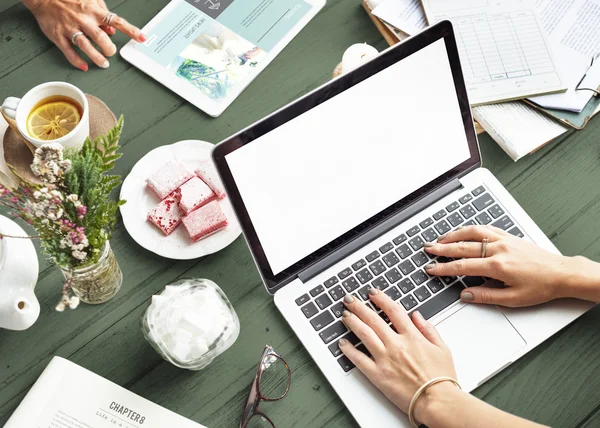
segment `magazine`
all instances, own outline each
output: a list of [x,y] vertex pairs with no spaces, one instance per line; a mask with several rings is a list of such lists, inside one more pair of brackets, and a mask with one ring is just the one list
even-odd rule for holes
[[325,0],[174,0],[143,29],[147,39],[144,43],[130,42],[121,52],[123,57],[208,113],[216,116],[223,111],[247,85],[301,29],[323,4]]

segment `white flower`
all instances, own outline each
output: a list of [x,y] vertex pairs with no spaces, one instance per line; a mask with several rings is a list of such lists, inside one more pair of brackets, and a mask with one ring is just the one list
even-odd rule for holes
[[69,307],[73,310],[77,308],[78,307],[80,303],[80,299],[76,296],[72,296],[69,301]]
[[48,224],[49,224],[49,220],[48,219],[44,219],[40,222],[45,225]]
[[54,221],[57,219],[55,214],[51,212],[50,212],[45,220],[49,220],[47,219]]
[[40,188],[40,192],[43,194],[47,194],[49,190],[47,189],[49,188],[45,187],[41,189]]
[[88,253],[81,251],[76,250],[72,251],[72,256],[76,259],[80,260],[84,260],[86,258],[87,254]]
[[35,191],[33,195],[35,199],[39,199],[41,196],[41,192],[39,191]]
[[65,238],[61,239],[61,240],[59,244],[59,246],[61,249],[65,249],[68,245],[68,243],[66,239],[66,238]]
[[63,209],[61,207],[56,213],[56,218],[58,219],[62,218],[62,217],[64,213]]
[[38,210],[36,211],[35,212],[35,216],[38,218],[40,218],[44,216],[44,215],[43,211],[39,210]]
[[72,202],[77,202],[78,200],[78,195],[74,194],[71,194],[66,197],[67,201]]
[[59,312],[63,312],[64,311],[66,306],[65,305],[62,301],[56,306],[55,310]]

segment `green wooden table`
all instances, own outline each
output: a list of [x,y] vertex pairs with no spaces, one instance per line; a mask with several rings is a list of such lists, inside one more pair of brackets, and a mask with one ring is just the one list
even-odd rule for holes
[[[197,260],[176,262],[159,257],[137,246],[119,222],[111,243],[124,273],[124,283],[119,295],[107,304],[58,313],[54,309],[60,294],[62,274],[41,258],[39,280],[36,290],[42,309],[38,322],[26,332],[0,331],[0,424],[4,424],[54,354],[65,357],[179,414],[212,427],[236,427],[263,345],[268,342],[287,357],[293,372],[292,390],[286,400],[263,407],[279,427],[348,427],[356,424],[276,309],[270,296],[265,292],[246,245],[241,238],[220,253]],[[198,139],[217,142],[328,80],[346,47],[356,42],[366,42],[382,49],[386,45],[357,0],[330,0],[322,12],[313,20],[220,118],[210,118],[118,57],[112,58],[110,69],[82,72],[70,67],[56,48],[42,36],[29,12],[16,0],[2,0],[0,7],[0,99],[12,95],[20,96],[37,84],[51,80],[65,80],[102,99],[117,113],[125,113],[126,125],[122,140],[124,156],[117,166],[117,172],[125,176],[144,154],[156,147],[186,139]],[[570,134],[514,164],[486,134],[480,138],[485,166],[492,170],[565,255],[581,254],[600,261],[600,155],[600,118],[582,131]],[[600,427],[600,311],[593,310],[475,391],[477,396],[498,407],[539,422],[562,427]],[[207,277],[220,284],[236,308],[243,328],[236,344],[203,372],[182,371],[162,360],[144,340],[138,323],[153,294],[180,277]],[[108,0],[108,7],[141,27],[168,2],[164,0]],[[119,46],[127,42],[124,36],[114,37]]]

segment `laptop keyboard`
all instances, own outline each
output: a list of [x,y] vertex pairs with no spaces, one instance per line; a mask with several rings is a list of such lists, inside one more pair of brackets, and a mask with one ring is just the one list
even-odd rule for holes
[[427,274],[423,267],[433,260],[443,264],[452,260],[434,256],[423,251],[424,243],[433,241],[443,234],[462,226],[491,224],[519,237],[525,236],[511,218],[482,185],[419,223],[355,262],[324,282],[296,299],[296,303],[324,344],[346,373],[355,367],[342,353],[338,345],[339,339],[344,338],[367,354],[366,349],[340,319],[345,308],[342,299],[348,293],[363,301],[389,324],[389,319],[380,309],[373,306],[368,297],[369,288],[374,287],[384,292],[411,313],[418,309],[425,319],[429,319],[460,299],[460,293],[466,287],[482,285],[485,281],[483,277],[434,277]]

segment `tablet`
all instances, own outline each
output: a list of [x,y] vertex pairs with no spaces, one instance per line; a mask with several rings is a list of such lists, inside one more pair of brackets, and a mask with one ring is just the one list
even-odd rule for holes
[[142,29],[147,38],[146,42],[138,43],[132,40],[120,52],[123,58],[156,80],[213,117],[218,117],[248,85],[324,6],[326,0],[173,0]]

